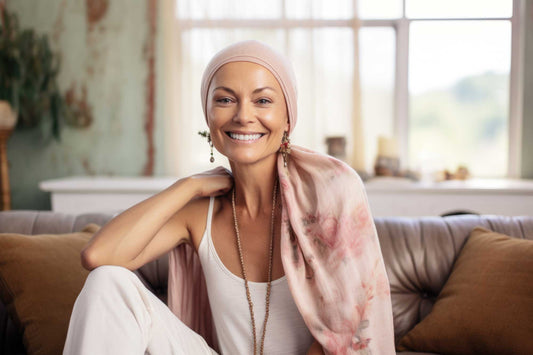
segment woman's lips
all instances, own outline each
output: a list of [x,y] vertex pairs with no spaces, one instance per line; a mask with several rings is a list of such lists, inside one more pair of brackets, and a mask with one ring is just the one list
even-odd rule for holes
[[244,133],[230,132],[226,132],[227,135],[234,141],[236,141],[240,143],[252,143],[260,139],[264,134],[265,133]]

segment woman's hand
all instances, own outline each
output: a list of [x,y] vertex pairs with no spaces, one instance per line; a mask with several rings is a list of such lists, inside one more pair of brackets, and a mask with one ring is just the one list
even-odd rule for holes
[[193,175],[188,178],[193,185],[194,190],[197,197],[217,196],[226,194],[233,186],[233,177],[230,171],[220,165],[219,167],[197,174]]

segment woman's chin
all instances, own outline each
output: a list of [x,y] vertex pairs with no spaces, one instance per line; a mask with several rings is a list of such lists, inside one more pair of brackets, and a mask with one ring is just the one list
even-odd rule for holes
[[262,155],[261,156],[257,155],[234,154],[230,156],[226,155],[229,160],[232,164],[239,165],[247,166],[259,164],[268,162],[270,160],[276,160],[276,154]]

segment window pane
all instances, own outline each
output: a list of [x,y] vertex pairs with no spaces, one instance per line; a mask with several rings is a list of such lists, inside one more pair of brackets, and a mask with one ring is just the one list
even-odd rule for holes
[[446,18],[469,17],[485,18],[504,17],[512,17],[512,0],[458,0],[406,0],[406,16],[412,18],[418,18],[422,17],[429,18]]
[[365,159],[367,171],[372,172],[377,152],[377,140],[379,135],[394,136],[394,130],[393,124],[394,106],[395,66],[395,30],[387,27],[362,27],[359,33],[360,65],[362,114],[364,134]]
[[402,0],[358,0],[358,12],[359,18],[364,19],[383,19],[400,18],[402,15]]
[[264,19],[281,18],[282,14],[281,0],[270,0],[266,2],[262,0],[248,0],[244,1],[236,0],[176,0],[177,4],[176,9],[178,18],[186,19],[236,19]]
[[507,166],[508,134],[509,82],[511,39],[511,27],[509,21],[433,21],[411,23],[410,34],[409,88],[410,96],[409,159],[411,168],[425,168],[430,164],[436,169],[448,169],[454,172],[459,164],[466,164],[472,175],[484,177],[501,177],[506,175]]
[[319,19],[348,19],[353,18],[353,0],[337,0],[333,1],[321,0],[286,0],[285,2],[287,17],[291,19],[304,19],[308,18]]
[[293,134],[294,141],[300,145],[307,146],[322,152],[326,152],[325,137],[330,136],[345,136],[349,142],[350,138],[353,101],[353,70],[354,50],[353,31],[348,28],[326,28],[324,29],[296,29],[289,32],[289,54],[295,70],[298,83],[298,124]]

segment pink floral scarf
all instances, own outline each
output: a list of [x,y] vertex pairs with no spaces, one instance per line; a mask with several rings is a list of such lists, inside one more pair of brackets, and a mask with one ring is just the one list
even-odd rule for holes
[[393,322],[389,283],[382,256],[376,230],[369,207],[363,183],[358,174],[350,167],[337,159],[302,148],[293,146],[288,167],[284,169],[282,159],[277,160],[282,194],[282,228],[281,249],[283,265],[292,295],[310,331],[328,354],[395,354]]

